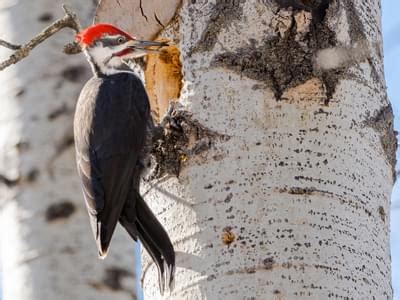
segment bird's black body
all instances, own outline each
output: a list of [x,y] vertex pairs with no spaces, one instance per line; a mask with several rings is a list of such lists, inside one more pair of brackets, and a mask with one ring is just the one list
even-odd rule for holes
[[143,85],[139,78],[132,73],[118,73],[113,75],[102,75],[91,78],[82,90],[77,105],[74,123],[74,129],[77,165],[85,200],[89,213],[90,221],[100,256],[104,257],[107,253],[110,242],[117,223],[121,223],[133,239],[139,238],[157,265],[159,271],[160,289],[164,290],[165,285],[172,285],[175,264],[175,256],[173,247],[167,234],[163,228],[139,194],[140,175],[143,168],[142,160],[146,154],[145,150],[152,123],[148,98]]

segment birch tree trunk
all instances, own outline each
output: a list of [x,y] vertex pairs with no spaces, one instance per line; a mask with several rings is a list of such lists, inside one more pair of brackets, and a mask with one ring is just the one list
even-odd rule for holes
[[[72,31],[65,30],[48,40],[32,52],[27,59],[0,73],[1,98],[0,123],[0,150],[1,231],[3,286],[3,300],[44,300],[135,299],[134,256],[134,244],[127,234],[119,232],[114,236],[109,257],[104,261],[98,260],[96,247],[92,235],[87,214],[76,171],[73,147],[72,119],[76,100],[83,85],[90,75],[90,69],[82,55],[71,57],[62,53],[62,46],[73,39]],[[17,42],[26,42],[62,14],[61,4],[66,1],[41,0],[29,1],[7,1],[0,2],[0,14],[1,38]],[[70,4],[79,15],[84,25],[90,24],[94,13],[94,2],[72,0]],[[11,53],[7,50],[0,48],[2,59]]]
[[[393,130],[393,114],[386,95],[382,61],[380,0],[308,1],[285,0],[245,1],[183,1],[175,16],[169,24],[160,22],[161,37],[175,41],[179,49],[183,87],[178,96],[184,110],[213,134],[193,135],[180,159],[179,177],[167,177],[154,184],[146,198],[168,231],[178,252],[177,261],[176,287],[172,294],[161,297],[158,292],[155,265],[144,265],[144,289],[146,299],[392,299],[389,244],[389,201],[394,179],[396,139]],[[154,23],[153,17],[168,11],[170,4],[151,0],[155,7],[149,8],[143,1],[130,1],[130,6],[143,14],[125,26],[132,34],[140,33],[142,18]],[[150,65],[151,57],[147,62],[147,83],[163,86],[163,72],[157,73],[157,63]],[[161,88],[153,87],[153,105],[167,100]]]

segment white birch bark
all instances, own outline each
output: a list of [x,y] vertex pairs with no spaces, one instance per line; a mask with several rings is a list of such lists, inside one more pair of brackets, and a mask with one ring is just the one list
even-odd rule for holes
[[[3,300],[88,299],[135,299],[134,254],[134,242],[119,229],[113,239],[108,258],[104,261],[97,259],[97,252],[90,228],[88,218],[75,167],[73,144],[72,119],[76,101],[80,90],[90,75],[90,69],[82,55],[68,56],[62,53],[62,46],[73,39],[72,31],[64,30],[35,49],[28,58],[14,66],[0,72],[1,100],[0,119],[1,229],[3,293]],[[0,14],[1,38],[17,43],[27,41],[58,17],[63,15],[61,4],[66,1],[52,0],[20,1],[7,0],[0,3]],[[80,17],[83,25],[90,25],[94,13],[94,2],[72,0],[70,4]],[[0,47],[0,58],[6,58],[11,52]]]
[[[162,298],[158,292],[155,267],[151,265],[144,279],[145,299],[392,299],[389,244],[389,201],[393,183],[396,141],[393,131],[393,115],[386,95],[382,63],[380,1],[183,1],[176,23],[161,35],[177,41],[181,54],[184,88],[179,100],[201,124],[221,134],[230,136],[230,140],[216,140],[213,147],[199,156],[190,156],[183,166],[178,178],[169,178],[156,185],[146,198],[168,231],[178,252],[175,291]],[[303,3],[310,3],[312,13],[302,10]],[[318,8],[312,5],[323,2]]]

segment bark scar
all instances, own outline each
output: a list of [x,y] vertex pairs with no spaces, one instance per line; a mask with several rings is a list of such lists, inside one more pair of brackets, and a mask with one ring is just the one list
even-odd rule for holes
[[153,167],[147,180],[152,180],[160,178],[166,175],[171,175],[179,177],[179,173],[186,162],[207,152],[214,145],[217,140],[226,141],[231,137],[218,133],[202,125],[199,121],[194,119],[192,113],[187,111],[177,102],[171,102],[168,112],[160,124],[155,130],[153,140],[153,147],[151,153],[153,161]]
[[200,40],[196,44],[190,51],[190,54],[193,54],[197,52],[210,51],[214,46],[216,44],[218,35],[224,27],[228,27],[234,20],[239,19],[242,15],[243,3],[239,1],[235,1],[217,0],[214,6],[211,10],[211,15],[206,28],[201,35]]
[[[268,37],[259,42],[250,39],[248,45],[239,48],[234,51],[227,51],[216,55],[213,59],[211,65],[215,67],[223,67],[252,79],[264,82],[274,93],[276,100],[288,100],[283,97],[285,92],[314,78],[318,79],[323,83],[324,105],[328,105],[334,94],[338,83],[346,74],[351,64],[359,63],[358,60],[347,61],[343,64],[339,64],[327,69],[320,68],[315,60],[321,50],[343,51],[338,45],[336,34],[331,28],[328,21],[338,15],[340,10],[346,10],[351,31],[357,30],[358,35],[352,38],[353,45],[350,50],[365,40],[363,29],[360,25],[357,17],[354,13],[354,5],[347,1],[343,3],[327,0],[312,1],[294,0],[275,0],[278,7],[270,27],[275,28],[276,36]],[[203,36],[209,36],[208,29],[203,32]],[[203,37],[200,42],[206,42]],[[356,30],[354,23],[358,26]]]
[[216,55],[213,59],[212,65],[218,67],[225,67],[249,78],[265,82],[274,92],[276,100],[284,100],[282,96],[286,90],[297,86],[313,78],[319,78],[325,87],[327,103],[334,93],[335,87],[342,69],[323,71],[314,68],[314,58],[317,51],[321,49],[335,47],[337,42],[335,34],[328,26],[325,19],[329,6],[323,5],[314,9],[295,10],[291,6],[287,8],[281,7],[270,25],[274,27],[277,33],[275,37],[268,37],[259,43],[251,39],[249,44],[234,51],[229,51]]
[[392,169],[393,180],[396,181],[396,172],[395,168],[396,164],[397,139],[397,133],[394,129],[394,125],[393,112],[390,102],[388,105],[383,107],[373,115],[364,120],[363,125],[372,128],[380,134],[380,142],[383,150],[385,154],[386,159]]

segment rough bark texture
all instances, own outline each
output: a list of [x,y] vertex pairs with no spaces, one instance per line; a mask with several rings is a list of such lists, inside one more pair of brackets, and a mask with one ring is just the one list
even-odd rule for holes
[[[63,46],[73,38],[73,32],[67,30],[56,35],[32,51],[29,58],[0,73],[0,96],[1,100],[0,123],[0,178],[2,262],[4,300],[80,299],[84,300],[95,299],[135,299],[134,254],[134,242],[120,230],[115,235],[108,258],[104,261],[98,259],[75,167],[73,145],[72,118],[76,100],[80,90],[90,75],[90,69],[82,55],[71,57],[62,53]],[[42,0],[38,1],[0,1],[0,13],[1,37],[16,43],[25,42],[57,18],[63,15],[61,7],[63,1]],[[74,0],[70,4],[80,17],[83,25],[89,25],[94,13],[94,3]],[[0,58],[6,58],[11,51],[0,47]]]
[[[183,85],[179,100],[188,116],[203,128],[227,139],[215,139],[204,151],[184,157],[184,164],[179,165],[179,176],[172,172],[152,184],[146,198],[170,234],[178,252],[176,286],[172,294],[161,297],[158,292],[155,267],[145,265],[144,290],[146,299],[391,299],[389,236],[389,200],[394,178],[396,139],[393,129],[393,115],[386,95],[383,74],[379,0],[333,1],[324,0],[204,1],[184,1],[174,20],[160,35],[177,43],[182,65]],[[187,146],[197,142],[194,135]]]

